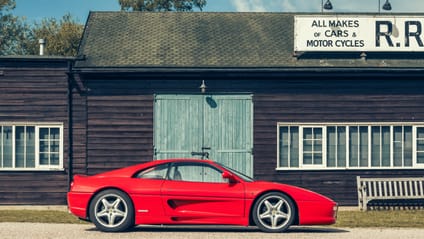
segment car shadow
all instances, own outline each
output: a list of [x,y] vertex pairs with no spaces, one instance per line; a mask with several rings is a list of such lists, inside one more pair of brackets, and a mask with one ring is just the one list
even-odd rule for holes
[[[130,229],[125,233],[138,232],[196,232],[233,233],[263,233],[256,227],[246,227],[224,226],[179,226],[157,225],[140,225]],[[302,226],[293,226],[288,229],[285,233],[345,233],[350,232],[346,230],[338,228],[330,227],[324,227],[312,226],[308,227]],[[99,231],[95,227],[87,229],[87,231]]]

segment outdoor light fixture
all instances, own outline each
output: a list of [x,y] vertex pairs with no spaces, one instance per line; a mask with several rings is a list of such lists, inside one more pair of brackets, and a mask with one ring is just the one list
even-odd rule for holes
[[204,80],[202,80],[202,83],[199,88],[200,88],[201,92],[201,93],[205,93],[206,91],[207,86],[206,85]]
[[323,9],[327,10],[331,10],[333,9],[332,2],[331,4],[330,0],[327,0],[324,5],[323,0],[322,1],[322,5],[321,3],[322,10],[323,12]]
[[386,1],[383,6],[382,9],[388,11],[392,10],[392,7],[389,1],[390,0],[386,0]]
[[[390,0],[386,0],[383,6],[382,5],[382,9],[388,11],[392,10],[392,7],[389,1]],[[379,13],[380,11],[380,7],[381,5],[380,0],[378,2],[379,6],[378,4]]]

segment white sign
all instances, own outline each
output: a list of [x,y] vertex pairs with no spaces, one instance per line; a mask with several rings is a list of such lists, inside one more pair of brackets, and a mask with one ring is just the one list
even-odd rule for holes
[[342,51],[349,52],[355,51],[368,52],[424,52],[424,35],[423,31],[424,21],[424,17],[410,16],[353,16],[349,15],[329,16],[316,15],[314,16],[295,16],[294,45],[294,51],[299,52],[319,51],[338,52]]

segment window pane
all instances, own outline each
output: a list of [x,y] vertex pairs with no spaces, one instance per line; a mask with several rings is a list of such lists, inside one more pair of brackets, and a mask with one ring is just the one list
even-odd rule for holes
[[359,153],[358,155],[359,149],[359,140],[358,127],[354,126],[350,126],[352,127],[349,127],[349,166],[352,167],[357,167],[359,164]]
[[304,153],[303,156],[303,164],[307,165],[311,165],[313,162],[312,157],[312,153]]
[[[137,174],[136,178],[153,179],[165,179],[169,164],[164,164],[162,165],[158,165],[158,166],[147,169]],[[174,171],[173,173],[169,175],[169,176],[171,180],[175,179],[177,175],[176,174]]]
[[313,150],[312,145],[312,141],[310,140],[304,140],[303,147],[303,151],[305,152],[309,152],[310,154]]
[[58,153],[59,151],[59,145],[60,147],[59,143],[60,145],[59,141],[55,141],[51,142],[50,148],[50,152],[54,153],[52,152]]
[[55,165],[55,166],[59,165],[59,154],[57,153],[54,153],[50,154],[50,165]]
[[11,168],[12,167],[13,157],[13,134],[12,136],[13,131],[11,126],[4,126],[3,129],[3,167],[7,168]]
[[311,140],[313,139],[312,128],[304,128],[303,131],[303,138],[307,140]]
[[288,167],[289,165],[289,128],[287,127],[280,127],[280,143],[279,147],[280,155],[280,160],[279,165],[282,167]]
[[412,137],[412,126],[405,126],[404,129],[404,166],[407,167],[412,167],[413,148]]
[[60,132],[59,128],[50,128],[50,139],[53,140],[58,140],[56,141],[60,140]]
[[360,129],[360,166],[363,167],[367,167],[368,165],[368,127],[364,126],[361,126]]
[[338,140],[337,155],[337,166],[340,167],[346,167],[346,127],[344,126],[340,127],[337,127],[337,135]]
[[417,127],[417,138],[424,139],[424,127]]
[[394,127],[393,128],[393,164],[395,167],[399,167],[402,166],[403,156],[403,127],[401,126],[396,126]]
[[390,127],[386,126],[383,126],[382,129],[382,150],[381,148],[382,156],[382,166],[385,167],[389,167],[391,163],[390,162],[391,158],[390,160]]
[[336,143],[337,138],[336,137],[336,127],[327,127],[327,166],[330,167],[336,167],[337,148]]
[[40,153],[39,157],[40,163],[40,165],[49,165],[49,154],[47,153]]
[[297,127],[290,127],[290,167],[299,167],[299,128]]
[[35,127],[31,126],[27,126],[26,129],[26,167],[33,168],[35,167]]
[[417,163],[420,164],[424,164],[424,152],[418,152],[417,155]]
[[313,150],[315,152],[322,152],[322,140],[319,140],[315,141],[315,142]]
[[373,167],[377,167],[381,166],[381,151],[380,153],[381,147],[381,131],[380,133],[381,128],[378,126],[373,126],[371,130],[371,145],[372,143],[371,150],[371,164]]
[[222,183],[226,182],[222,177],[222,172],[218,171],[217,170],[213,168],[208,166],[205,166],[203,167],[204,171],[204,175],[203,182],[218,183]]
[[39,137],[40,140],[49,140],[49,128],[40,128]]
[[322,164],[322,154],[320,153],[315,153],[314,156],[314,163],[315,165],[319,165]]
[[15,129],[15,167],[25,167],[25,127],[21,126],[16,126]]
[[314,135],[314,139],[322,139],[322,128],[314,128],[314,132],[313,130]]
[[42,153],[48,153],[49,151],[49,141],[43,141],[45,140],[39,142],[39,152]]

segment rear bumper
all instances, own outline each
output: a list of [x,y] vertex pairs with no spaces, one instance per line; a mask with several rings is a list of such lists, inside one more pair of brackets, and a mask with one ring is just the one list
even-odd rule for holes
[[80,218],[84,219],[88,219],[89,215],[88,216],[88,211],[89,203],[92,195],[93,194],[89,193],[68,192],[67,196],[68,208],[71,213]]

